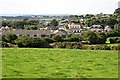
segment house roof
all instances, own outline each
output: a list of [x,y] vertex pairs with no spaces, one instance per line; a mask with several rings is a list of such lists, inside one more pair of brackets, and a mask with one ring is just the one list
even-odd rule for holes
[[3,30],[5,31],[1,31],[0,34],[1,32],[3,36],[4,35],[12,33],[18,35],[38,35],[36,34],[44,35],[42,34],[48,35],[57,34],[62,35],[66,35],[68,33],[66,31],[62,30]]
[[91,28],[102,28],[102,26],[100,25],[92,25]]
[[48,35],[49,34],[53,34],[51,30],[4,30],[6,31],[2,31],[2,33],[3,35],[11,33],[22,35],[27,35],[40,34],[44,34]]
[[109,30],[109,31],[113,29],[109,26],[106,26],[104,30]]
[[52,33],[60,35],[66,35],[68,33],[66,31],[62,30],[56,30]]

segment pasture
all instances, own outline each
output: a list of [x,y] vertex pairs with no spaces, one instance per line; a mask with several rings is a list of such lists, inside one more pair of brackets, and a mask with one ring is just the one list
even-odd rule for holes
[[70,49],[51,49],[45,48],[47,49],[35,48],[3,48],[2,51],[2,77],[5,78],[117,78],[118,76],[118,51],[114,50],[88,50]]

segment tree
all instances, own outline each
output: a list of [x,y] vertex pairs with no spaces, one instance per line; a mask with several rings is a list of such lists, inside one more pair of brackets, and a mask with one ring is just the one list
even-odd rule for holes
[[27,20],[26,23],[26,25],[38,25],[39,23],[39,21],[37,20]]
[[50,25],[54,27],[58,26],[59,23],[58,22],[56,19],[53,19],[50,24]]
[[90,31],[87,31],[83,33],[84,37],[85,40],[90,42],[91,44],[95,44],[97,40],[97,36],[94,32]]
[[4,34],[2,38],[4,38],[1,40],[11,43],[13,43],[15,39],[16,41],[17,37],[15,34],[8,34],[4,36]]
[[96,33],[97,37],[97,39],[96,43],[100,44],[104,44],[106,42],[107,38],[106,34],[104,33]]
[[73,42],[81,42],[83,38],[82,39],[82,35],[81,37],[78,33],[78,36],[77,34],[75,35],[70,36],[72,37],[68,37],[68,41]]
[[19,47],[28,47],[29,43],[28,37],[26,36],[19,36],[21,37],[17,37],[19,38],[15,40],[15,42],[18,46]]
[[98,20],[91,20],[90,23],[90,25],[100,25],[100,21]]
[[114,30],[118,32],[120,32],[120,22],[118,25],[117,23],[114,27]]
[[29,43],[29,47],[38,48],[46,48],[47,47],[48,49],[49,45],[45,40],[46,39],[39,38],[35,38],[31,37],[28,39]]
[[59,35],[57,34],[52,37],[55,41],[60,42],[62,41],[62,37]]
[[24,19],[23,20],[24,25],[27,25],[28,18],[26,18]]
[[114,13],[115,14],[118,16],[120,16],[120,8],[119,8],[115,10]]
[[15,41],[19,48],[20,47],[25,47],[38,48],[45,48],[46,46],[46,48],[50,47],[48,43],[43,39],[41,38],[30,37],[24,36],[19,37],[16,41],[15,39]]
[[2,35],[2,41],[5,42],[6,42],[6,40],[5,35]]
[[117,23],[119,22],[114,18],[109,18],[106,22],[107,25],[109,25],[113,26]]
[[107,37],[115,37],[120,35],[120,32],[115,31],[111,31],[106,33],[107,35]]
[[51,38],[46,37],[44,38],[46,42],[51,43],[53,43],[55,41]]
[[28,25],[24,26],[25,29],[30,30],[37,30],[39,28],[37,26],[33,25]]
[[7,21],[2,21],[2,26],[5,26],[3,27],[7,26],[8,22],[7,24]]

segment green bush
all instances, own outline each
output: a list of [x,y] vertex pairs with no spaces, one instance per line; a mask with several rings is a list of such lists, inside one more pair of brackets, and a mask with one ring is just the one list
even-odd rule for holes
[[20,47],[25,47],[38,48],[49,48],[50,47],[48,43],[47,43],[45,39],[32,37],[22,36],[20,37],[15,41],[19,48]]
[[2,41],[12,43],[14,43],[14,40],[18,39],[16,38],[18,37],[14,34],[7,34],[2,36]]
[[119,45],[117,46],[109,46],[111,50],[120,50],[120,46]]
[[63,40],[61,36],[57,34],[52,37],[54,41],[55,40],[57,42],[61,42]]
[[[9,46],[6,42],[2,41],[0,43],[1,44],[2,42],[2,47],[9,47]],[[1,46],[0,46],[0,47],[1,47]]]
[[90,44],[96,44],[97,40],[98,37],[97,37],[96,33],[95,33],[91,31],[87,31],[83,33],[84,37],[84,41],[85,40],[90,42]]
[[105,44],[105,43],[107,39],[107,37],[105,33],[96,33],[97,37],[97,39],[96,43],[99,44]]
[[110,37],[109,39],[110,43],[120,43],[120,37]]
[[58,42],[54,44],[53,47],[54,48],[62,48],[75,49],[81,49],[82,45],[81,43],[77,42]]
[[110,48],[110,46],[104,44],[102,45],[84,45],[83,44],[82,49],[89,50],[114,50]]
[[56,42],[51,38],[44,38],[46,42],[51,43]]

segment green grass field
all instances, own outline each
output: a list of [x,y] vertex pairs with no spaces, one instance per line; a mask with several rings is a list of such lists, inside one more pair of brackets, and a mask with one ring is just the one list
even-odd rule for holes
[[3,48],[2,51],[2,77],[5,78],[117,78],[118,76],[118,51],[117,51],[109,50],[111,51],[105,50],[87,50],[69,49],[49,49],[25,48]]

